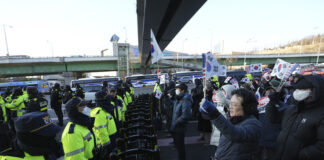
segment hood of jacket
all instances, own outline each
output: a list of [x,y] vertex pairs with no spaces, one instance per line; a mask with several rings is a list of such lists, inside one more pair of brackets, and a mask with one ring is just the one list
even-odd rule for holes
[[312,93],[312,97],[308,100],[305,101],[306,104],[317,105],[324,105],[324,97],[323,99],[324,93],[323,94],[324,88],[324,78],[321,76],[317,76],[312,75],[308,76],[303,77],[313,85]]
[[227,85],[223,85],[221,88],[223,89],[221,90],[224,90],[226,94],[225,98],[229,100],[231,99],[232,95],[232,91],[236,90],[234,89],[236,88],[232,85],[228,84]]

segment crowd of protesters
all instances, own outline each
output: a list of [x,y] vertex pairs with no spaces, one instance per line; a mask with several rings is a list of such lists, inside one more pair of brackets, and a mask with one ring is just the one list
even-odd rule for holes
[[217,76],[214,76],[204,82],[202,79],[195,79],[195,87],[189,92],[185,83],[175,86],[174,81],[170,81],[170,85],[164,90],[164,95],[163,102],[166,113],[167,129],[172,134],[177,151],[179,160],[185,160],[185,147],[184,142],[186,123],[193,117],[198,120],[198,124],[197,128],[200,132],[200,136],[198,140],[217,146],[215,155],[211,155],[211,159],[220,160],[317,160],[324,159],[324,100],[322,91],[324,90],[324,77],[321,75],[302,75],[294,73],[286,81],[282,81],[275,76],[271,76],[268,72],[259,77],[253,77],[250,73],[239,79],[236,77],[229,77],[224,81],[219,81]]

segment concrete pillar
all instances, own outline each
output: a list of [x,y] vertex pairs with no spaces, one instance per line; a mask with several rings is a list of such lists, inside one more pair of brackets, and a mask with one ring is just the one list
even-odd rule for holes
[[78,77],[74,76],[73,72],[63,72],[62,75],[64,78],[64,85],[71,85],[71,81],[76,79]]

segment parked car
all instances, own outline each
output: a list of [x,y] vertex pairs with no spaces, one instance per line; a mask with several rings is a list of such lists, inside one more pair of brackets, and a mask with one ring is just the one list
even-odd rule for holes
[[192,76],[182,76],[184,77],[180,77],[177,81],[177,83],[193,83],[193,79]]

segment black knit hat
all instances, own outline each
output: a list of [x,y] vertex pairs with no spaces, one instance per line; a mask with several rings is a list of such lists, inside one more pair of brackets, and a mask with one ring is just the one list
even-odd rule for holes
[[182,83],[176,86],[176,88],[178,88],[182,90],[187,91],[188,86],[184,83]]
[[293,88],[298,89],[306,89],[313,88],[313,86],[311,82],[307,81],[305,77],[304,76],[300,76],[302,77],[299,77],[298,81],[293,85]]

